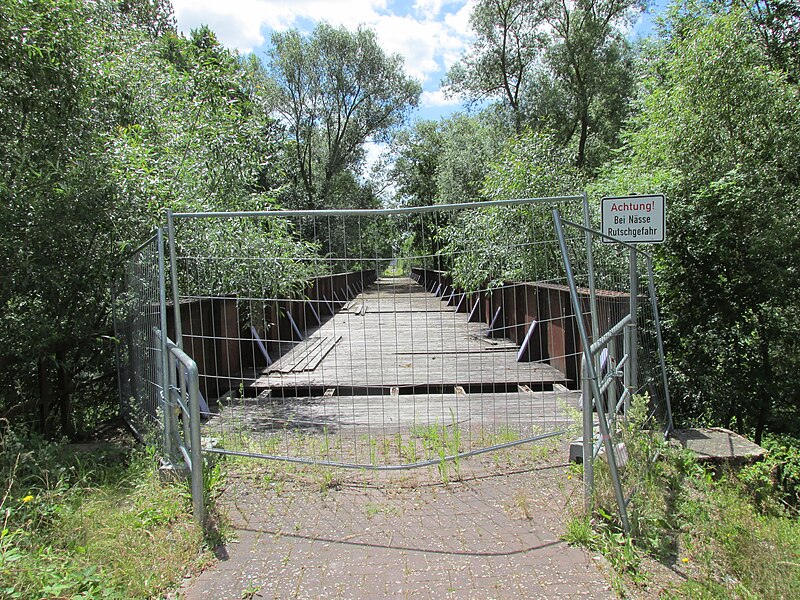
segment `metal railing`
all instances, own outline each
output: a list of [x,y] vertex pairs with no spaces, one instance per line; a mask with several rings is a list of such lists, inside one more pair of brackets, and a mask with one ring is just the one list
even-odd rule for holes
[[154,335],[163,345],[167,359],[167,384],[165,430],[166,447],[165,455],[169,457],[178,457],[185,465],[189,471],[194,516],[197,522],[203,523],[205,519],[203,466],[201,434],[201,417],[199,379],[199,372],[196,362],[192,359],[171,340],[161,335],[161,331],[155,330]]
[[[672,428],[672,415],[657,300],[653,278],[652,257],[635,246],[605,235],[581,224],[563,220],[557,208],[553,216],[569,284],[572,303],[582,347],[582,454],[585,506],[591,511],[594,501],[594,462],[601,448],[605,449],[613,488],[623,529],[629,531],[627,508],[629,498],[625,498],[617,459],[625,453],[614,440],[618,435],[618,416],[628,414],[632,398],[638,394],[648,394],[651,408],[646,420],[661,423],[665,437]],[[603,250],[606,267],[604,274],[616,272],[615,287],[626,294],[628,303],[627,312],[618,319],[605,318],[608,327],[603,332],[599,326],[602,319],[593,295],[588,312],[578,293],[578,279],[594,279],[594,263],[592,245],[597,239],[608,243]],[[566,228],[584,232],[587,236],[586,262],[588,274],[577,274],[573,267],[576,248],[567,246]],[[646,285],[642,287],[638,262],[644,256]],[[627,268],[609,268],[609,261],[619,264],[627,252]],[[597,433],[595,433],[594,410],[597,414]],[[623,341],[621,357],[619,351],[619,337]],[[621,379],[622,393],[617,393]],[[594,336],[590,335],[590,323]]]

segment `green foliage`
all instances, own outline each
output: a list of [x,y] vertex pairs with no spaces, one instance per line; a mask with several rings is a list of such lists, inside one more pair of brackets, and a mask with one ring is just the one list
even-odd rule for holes
[[510,132],[504,129],[492,113],[486,112],[476,118],[458,114],[441,124],[442,140],[436,172],[437,203],[458,203],[475,201],[481,198],[481,188],[492,161],[502,149]]
[[135,452],[128,455],[107,455],[100,451],[83,454],[71,453],[68,446],[45,441],[40,438],[27,439],[14,430],[5,430],[0,441],[0,474],[5,485],[2,491],[0,538],[0,595],[6,598],[57,597],[84,598],[112,598],[153,597],[173,587],[202,555],[203,533],[192,520],[190,498],[186,483],[165,483],[160,479],[153,453]]
[[[489,207],[460,215],[437,234],[445,255],[453,257],[451,270],[456,284],[467,290],[474,290],[501,285],[507,281],[534,281],[550,279],[563,270],[561,255],[556,243],[551,213],[552,205],[531,205],[516,207]],[[578,172],[570,163],[570,153],[556,145],[552,136],[542,133],[528,132],[523,135],[509,140],[504,149],[490,166],[481,190],[485,198],[498,199],[576,194],[582,183]],[[581,219],[581,202],[561,206],[565,218]],[[520,251],[524,247],[531,251]]]
[[471,14],[470,23],[476,38],[471,48],[450,70],[444,83],[449,90],[466,95],[472,102],[501,97],[503,105],[510,113],[514,131],[519,134],[527,127],[556,131],[560,145],[574,147],[576,166],[593,170],[607,160],[609,151],[618,145],[617,135],[629,113],[629,100],[633,91],[631,48],[626,39],[626,32],[634,17],[643,7],[641,0],[577,0],[568,2],[494,0],[477,2]]
[[269,68],[273,81],[274,107],[281,115],[289,130],[288,157],[289,173],[302,208],[350,206],[347,198],[336,199],[337,180],[342,174],[354,173],[364,159],[364,143],[369,140],[381,141],[398,125],[404,121],[410,109],[416,106],[422,87],[403,73],[401,56],[388,55],[380,48],[374,32],[363,27],[353,32],[322,23],[306,38],[297,30],[273,34],[269,58]]
[[608,158],[608,151],[618,145],[617,135],[629,113],[629,100],[633,93],[632,56],[625,32],[644,6],[643,0],[576,0],[572,2],[555,2],[548,4],[548,24],[553,28],[553,41],[547,49],[545,60],[551,75],[552,84],[545,81],[537,98],[536,94],[529,102],[546,118],[547,125],[557,130],[563,141],[576,146],[576,163],[578,167],[594,170]]
[[392,147],[395,157],[390,175],[396,187],[396,199],[409,206],[428,205],[434,204],[438,196],[437,174],[440,162],[444,139],[444,125],[433,121],[418,121],[410,127],[402,130],[392,139]]
[[[797,440],[783,439],[775,442],[780,450],[765,462],[752,465],[738,473],[728,470],[717,473],[699,464],[685,451],[665,442],[659,432],[646,430],[647,398],[636,397],[621,434],[629,458],[623,472],[623,488],[631,497],[628,513],[631,528],[630,537],[622,535],[608,471],[602,462],[596,463],[596,487],[595,510],[592,515],[576,514],[567,523],[566,540],[603,552],[621,578],[616,582],[623,592],[626,584],[645,585],[649,577],[640,558],[646,555],[683,572],[687,582],[666,592],[666,597],[737,598],[793,598],[800,592],[800,572],[797,568],[800,526],[796,510],[786,506],[784,490],[777,481],[796,483]],[[779,464],[788,476],[781,480],[773,476]]]
[[678,413],[688,420],[711,422],[754,433],[757,443],[766,429],[785,430],[797,421],[798,354],[796,336],[800,283],[794,261],[800,241],[794,217],[798,210],[800,173],[796,157],[800,151],[800,116],[797,111],[798,89],[782,71],[774,69],[749,14],[728,5],[689,1],[675,4],[664,21],[661,42],[649,48],[641,114],[634,120],[627,134],[627,153],[606,169],[596,188],[638,193],[665,192],[669,200],[668,242],[657,248],[656,268]]
[[711,479],[693,479],[683,492],[678,506],[681,529],[682,562],[694,572],[689,583],[678,590],[696,597],[724,598],[729,597],[775,598],[795,598],[800,592],[800,574],[796,562],[800,549],[800,522],[795,514],[786,516],[763,514],[740,491],[735,476],[728,476],[718,481]]
[[[211,30],[203,27],[187,38],[176,35],[169,6],[162,2],[78,2],[67,0],[4,3],[0,31],[0,258],[4,275],[0,284],[0,341],[0,416],[34,420],[38,429],[51,435],[74,435],[113,413],[114,381],[113,349],[107,342],[111,328],[110,288],[119,259],[163,221],[165,209],[190,210],[262,209],[272,205],[265,195],[275,177],[278,127],[268,115],[267,77],[257,62],[243,60],[220,46]],[[226,236],[250,247],[270,246],[279,255],[311,251],[291,240],[254,227],[245,227]],[[221,232],[213,224],[197,222],[180,249],[192,254]],[[261,285],[275,288],[303,275],[282,272]],[[234,269],[218,286],[230,292],[243,287]]]
[[521,133],[524,117],[522,103],[546,43],[546,38],[542,26],[545,20],[545,3],[522,0],[483,0],[476,3],[470,15],[470,25],[475,35],[472,47],[448,72],[444,85],[453,92],[463,94],[475,101],[481,101],[487,98],[501,97],[511,110],[516,133]]
[[780,513],[787,508],[797,510],[800,506],[800,439],[786,435],[776,435],[768,434],[761,443],[767,450],[766,458],[743,468],[738,477],[759,508]]

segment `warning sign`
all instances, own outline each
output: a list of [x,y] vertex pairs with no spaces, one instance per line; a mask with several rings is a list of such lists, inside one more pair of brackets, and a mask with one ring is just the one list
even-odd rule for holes
[[[647,195],[649,196],[604,197],[601,202],[602,224],[602,233],[629,243],[664,243],[666,231],[665,208],[666,203],[664,195]],[[611,243],[609,239],[602,241]]]

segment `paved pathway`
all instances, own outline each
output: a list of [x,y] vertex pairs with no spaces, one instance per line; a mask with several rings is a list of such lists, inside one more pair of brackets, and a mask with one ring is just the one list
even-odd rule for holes
[[444,484],[439,469],[405,471],[389,475],[288,468],[264,462],[235,467],[225,496],[237,540],[228,544],[221,561],[180,590],[187,599],[294,598],[614,598],[592,556],[561,541],[565,505],[577,490],[566,474],[564,443],[549,449],[526,446],[461,462],[460,480]]

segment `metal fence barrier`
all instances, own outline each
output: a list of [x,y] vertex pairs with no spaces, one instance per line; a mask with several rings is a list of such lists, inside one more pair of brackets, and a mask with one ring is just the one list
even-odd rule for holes
[[[115,314],[119,344],[120,395],[124,414],[147,441],[159,443],[165,455],[185,462],[191,471],[196,514],[202,518],[202,451],[302,463],[374,470],[398,470],[436,464],[583,430],[587,504],[592,500],[592,462],[602,441],[614,471],[616,416],[626,413],[631,397],[645,393],[650,397],[650,417],[669,430],[671,417],[650,257],[625,244],[600,244],[602,235],[593,230],[586,195],[427,207],[369,210],[168,214],[166,251],[161,230],[129,256],[116,295]],[[616,489],[623,523],[626,502],[621,489]],[[200,431],[215,442],[201,450]],[[597,412],[599,432],[595,434],[592,405]],[[561,219],[562,213],[583,223]]]
[[165,335],[167,310],[166,295],[164,242],[162,229],[158,229],[154,235],[129,254],[123,262],[119,279],[113,290],[114,322],[117,345],[118,378],[121,413],[141,442],[157,447],[170,468],[175,461],[184,462],[190,474],[194,516],[201,524],[204,520],[203,480],[200,432],[200,398],[197,364]]
[[[217,441],[212,452],[359,469],[392,470],[435,464],[558,435],[574,428],[580,385],[578,369],[568,370],[581,352],[571,341],[572,320],[562,312],[569,304],[567,281],[548,209],[557,204],[580,216],[584,196],[399,209],[203,214],[173,214],[169,221],[172,281],[171,328],[179,345],[199,363],[201,393],[209,406],[209,419],[203,430]],[[517,225],[486,242],[474,237],[499,220]],[[449,273],[449,282],[431,280],[432,272]],[[580,232],[573,243],[585,245],[585,236]],[[470,264],[479,265],[486,273],[474,273]]]
[[163,327],[164,285],[164,258],[162,233],[159,229],[155,234],[130,253],[121,263],[121,271],[113,289],[113,312],[117,353],[118,379],[121,413],[141,441],[161,446],[164,442],[164,365],[163,347],[153,333]]
[[[583,353],[582,362],[582,411],[583,417],[582,456],[586,509],[591,510],[594,499],[594,462],[601,448],[605,450],[615,496],[624,530],[628,531],[627,505],[631,498],[625,496],[617,462],[624,458],[625,452],[615,441],[619,431],[618,417],[628,415],[633,396],[642,395],[648,399],[648,412],[644,423],[658,426],[666,437],[672,428],[672,416],[651,256],[632,245],[620,241],[580,224],[564,220],[556,208],[553,218],[563,257]],[[578,288],[581,283],[595,278],[594,271],[598,262],[603,265],[601,281],[603,289],[624,291],[627,307],[612,318],[602,315],[595,294],[591,294],[588,306],[581,299]],[[584,251],[568,244],[568,232],[584,231],[588,243]],[[588,268],[586,272],[576,271],[573,264],[586,264]],[[597,426],[594,421],[594,410],[597,414]]]

